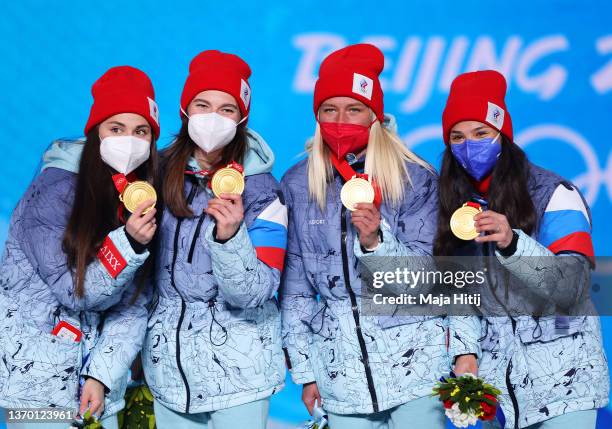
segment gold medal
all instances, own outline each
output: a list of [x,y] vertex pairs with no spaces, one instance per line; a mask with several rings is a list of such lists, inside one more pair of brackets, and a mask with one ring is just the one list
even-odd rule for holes
[[483,211],[482,209],[467,205],[467,203],[455,211],[451,217],[450,222],[451,230],[456,237],[463,240],[472,240],[480,235],[475,229],[475,225],[474,216]]
[[343,185],[340,196],[343,204],[348,210],[353,211],[355,210],[355,204],[360,203],[371,203],[374,201],[375,195],[374,189],[371,183],[363,178],[354,177]]
[[218,170],[213,176],[211,186],[213,192],[216,197],[219,198],[221,194],[225,193],[242,194],[244,190],[245,184],[244,177],[242,173],[234,168],[230,167],[226,167]]
[[136,182],[129,183],[119,197],[120,201],[124,203],[126,209],[133,213],[142,202],[148,200],[153,200],[154,202],[152,206],[145,209],[141,214],[145,214],[153,208],[157,199],[156,189],[147,182],[143,181],[134,181]]

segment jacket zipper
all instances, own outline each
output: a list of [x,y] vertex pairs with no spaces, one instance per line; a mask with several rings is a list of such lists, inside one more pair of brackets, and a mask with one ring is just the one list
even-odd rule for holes
[[[513,407],[514,411],[514,428],[518,429],[519,411],[518,402],[510,379],[510,375],[512,370],[512,359],[510,358],[506,371],[506,384]],[[486,243],[483,246],[483,253],[486,258],[488,269],[487,275],[492,294],[498,303],[503,307],[511,321],[513,333],[513,335],[516,335],[516,321],[510,314],[507,308],[501,301],[493,289],[492,280],[489,273],[493,272],[492,267],[488,266],[488,264],[490,253]],[[506,278],[505,291],[506,303],[508,298],[507,294],[508,292],[508,278]],[[487,325],[487,331],[488,329],[488,323]]]
[[514,411],[514,428],[517,429],[519,428],[518,422],[519,420],[519,411],[518,402],[510,379],[510,375],[512,370],[512,358],[510,358],[506,371],[506,384],[513,407]]
[[197,240],[198,236],[199,238],[201,228],[206,215],[204,211],[200,216],[195,231],[190,248],[188,255],[188,259],[187,262],[191,264],[192,262],[194,252]]
[[350,275],[347,248],[347,231],[346,208],[342,205],[341,214],[341,248],[344,279],[345,285],[350,297],[352,312],[356,327],[356,332],[362,356],[362,361],[364,366],[368,388],[371,398],[373,406],[373,413],[379,412],[379,408],[367,351],[365,341],[362,333],[356,297],[350,283]]
[[[185,413],[189,413],[190,401],[190,388],[180,360],[180,331],[182,323],[183,322],[186,310],[186,304],[184,299],[177,287],[175,283],[174,272],[178,254],[178,244],[181,225],[184,218],[178,218],[173,243],[173,256],[171,268],[171,284],[177,293],[181,300],[181,312],[180,314],[176,332],[176,360],[178,369],[185,386],[186,394],[186,402]],[[197,191],[197,186],[193,185],[188,196],[187,205],[191,204]]]

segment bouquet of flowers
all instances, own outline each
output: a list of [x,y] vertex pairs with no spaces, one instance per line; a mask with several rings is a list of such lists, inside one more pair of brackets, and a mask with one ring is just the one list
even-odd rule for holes
[[118,424],[120,429],[155,429],[156,424],[153,407],[154,398],[150,390],[146,384],[136,384],[127,388],[125,398],[126,406],[118,415]]
[[485,421],[494,419],[497,413],[498,401],[498,396],[501,392],[496,388],[470,373],[466,373],[458,377],[454,377],[442,378],[435,388],[432,396],[438,396],[444,405],[446,415],[452,424],[456,427],[465,428],[471,426],[476,426],[479,420]]

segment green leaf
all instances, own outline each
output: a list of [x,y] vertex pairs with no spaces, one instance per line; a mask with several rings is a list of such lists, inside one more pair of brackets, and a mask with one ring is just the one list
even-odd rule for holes
[[154,400],[154,398],[151,392],[148,387],[144,386],[143,387],[143,393],[146,400],[152,403]]

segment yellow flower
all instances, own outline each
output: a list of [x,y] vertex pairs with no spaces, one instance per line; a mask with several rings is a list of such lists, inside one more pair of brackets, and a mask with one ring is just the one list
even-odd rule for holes
[[465,402],[469,402],[470,400],[470,398],[469,397],[465,397]]
[[456,388],[451,392],[451,396],[455,396],[456,394],[460,392],[460,389],[458,387],[454,387]]

